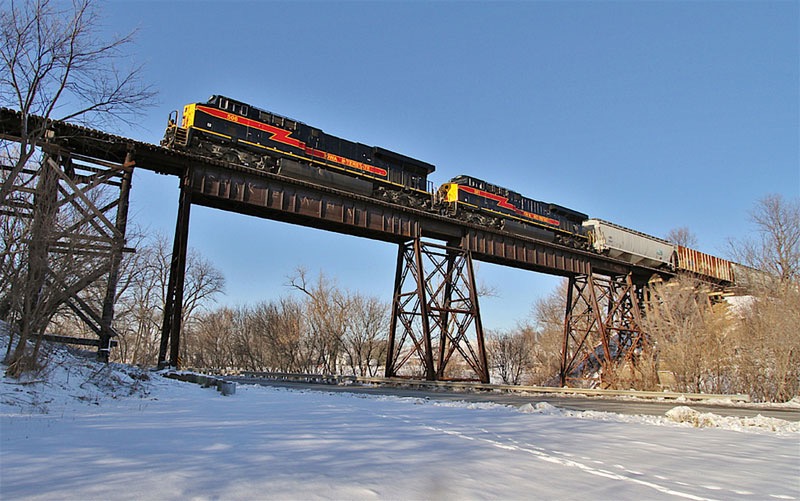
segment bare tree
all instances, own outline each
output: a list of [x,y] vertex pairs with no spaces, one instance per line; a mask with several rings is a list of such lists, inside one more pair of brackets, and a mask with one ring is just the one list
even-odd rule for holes
[[687,227],[678,227],[670,230],[665,237],[665,239],[672,243],[686,247],[695,248],[698,244],[698,240],[695,234]]
[[500,377],[503,384],[514,385],[521,384],[525,373],[530,367],[533,361],[533,341],[531,337],[532,331],[521,328],[514,331],[506,332],[490,332],[488,338],[488,352],[490,364]]
[[[128,66],[125,51],[133,40],[134,32],[105,41],[96,36],[102,22],[93,0],[74,0],[70,3],[47,0],[8,2],[0,14],[0,60],[2,64],[0,75],[0,105],[15,108],[21,112],[21,139],[13,168],[0,187],[0,206],[5,201],[17,176],[36,152],[36,146],[43,139],[50,119],[78,121],[87,125],[107,124],[116,120],[127,121],[129,116],[150,105],[156,91],[141,82],[142,66]],[[42,117],[42,121],[30,121],[31,116]]]
[[565,278],[549,295],[539,299],[534,304],[531,311],[532,325],[527,325],[523,327],[532,332],[533,345],[533,364],[530,377],[532,383],[548,385],[557,382],[561,365],[564,333],[565,312],[567,305],[567,296],[568,282]]
[[[88,125],[104,124],[114,120],[125,121],[130,114],[141,109],[151,101],[155,93],[140,81],[141,67],[129,66],[124,51],[133,39],[131,34],[106,41],[96,35],[100,29],[100,18],[92,0],[74,0],[70,3],[47,0],[4,1],[0,20],[0,105],[17,109],[20,114],[20,135],[12,140],[3,139],[3,162],[0,181],[0,207],[9,209],[3,217],[32,217],[32,222],[19,237],[23,243],[22,259],[17,256],[6,262],[16,265],[2,270],[13,272],[2,277],[5,288],[20,296],[18,300],[5,301],[6,305],[18,305],[20,338],[14,351],[7,359],[10,375],[17,375],[35,365],[39,337],[66,296],[77,293],[98,278],[96,263],[81,258],[70,248],[55,259],[48,244],[59,231],[75,226],[66,222],[69,216],[58,212],[57,201],[58,182],[47,162],[57,163],[40,154],[39,146],[44,142],[51,119],[69,120]],[[59,260],[61,269],[72,270],[68,280],[48,274],[54,259]],[[31,353],[27,351],[28,339],[37,335],[37,345]],[[4,256],[16,246],[4,242]]]
[[316,360],[314,370],[330,374],[337,374],[339,361],[348,313],[347,295],[342,291],[321,272],[318,277],[316,283],[309,285],[306,270],[299,267],[290,279],[289,286],[304,293],[307,297],[305,301],[307,325],[310,331],[307,339],[314,347],[313,351]]
[[750,220],[754,224],[757,237],[734,239],[729,240],[729,250],[733,260],[763,271],[777,278],[780,285],[800,281],[800,199],[787,200],[780,194],[771,194],[760,199],[750,214]]
[[270,306],[271,316],[263,319],[264,329],[261,331],[268,341],[270,351],[267,359],[270,367],[287,372],[310,372],[314,366],[312,348],[307,341],[308,336],[303,303],[295,298],[281,298],[278,305]]
[[[171,247],[167,237],[159,234],[150,240],[141,242],[135,254],[126,256],[117,305],[119,309],[114,323],[120,338],[119,360],[129,363],[146,364],[155,364],[158,353],[161,323],[165,306],[171,258]],[[224,291],[225,281],[221,272],[194,250],[190,250],[187,257],[185,295],[186,299],[182,324],[188,335],[184,337],[184,358],[193,340],[194,328],[197,324],[195,318],[212,304],[218,294]]]
[[389,306],[378,299],[366,297],[359,294],[353,294],[348,297],[347,304],[348,313],[345,318],[346,326],[345,333],[342,340],[342,347],[347,363],[354,375],[367,376],[371,377],[376,375],[380,366],[385,364],[388,339],[389,319]]
[[202,314],[193,333],[195,338],[193,344],[195,348],[187,361],[191,367],[210,369],[218,372],[234,366],[237,362],[234,354],[239,340],[237,337],[243,335],[247,337],[247,314],[245,310],[223,307],[214,311]]

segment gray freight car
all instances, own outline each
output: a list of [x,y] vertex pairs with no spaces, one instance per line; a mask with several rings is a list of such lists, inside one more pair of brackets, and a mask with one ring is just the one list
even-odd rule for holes
[[619,225],[598,219],[588,219],[582,223],[588,232],[591,244],[596,251],[633,264],[657,268],[664,267],[672,269],[674,261],[675,245],[665,240],[623,227]]

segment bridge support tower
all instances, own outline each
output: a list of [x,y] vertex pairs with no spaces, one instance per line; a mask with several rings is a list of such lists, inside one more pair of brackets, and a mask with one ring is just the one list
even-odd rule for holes
[[574,275],[569,278],[567,294],[560,376],[562,385],[573,385],[584,386],[599,381],[603,387],[614,386],[620,377],[633,378],[645,377],[636,366],[640,356],[649,352],[648,340],[642,325],[642,288],[634,283],[630,274],[605,277],[590,273],[583,275]]
[[[389,377],[406,376],[417,377],[421,376],[430,381],[449,379],[475,379],[489,384],[489,373],[472,259],[470,252],[456,247],[425,243],[417,238],[399,245],[385,376]],[[474,375],[470,377],[456,372],[455,362],[460,358]]]
[[161,334],[158,364],[158,368],[171,367],[178,368],[180,364],[179,353],[183,314],[183,301],[188,243],[189,224],[192,201],[192,191],[190,183],[191,169],[187,169],[181,177],[179,203],[173,246]]
[[[0,218],[11,218],[3,225],[7,263],[26,263],[25,267],[18,270],[19,281],[12,284],[8,302],[0,305],[3,317],[16,309],[18,318],[13,319],[22,334],[29,338],[39,336],[50,341],[98,346],[98,360],[108,361],[111,347],[115,345],[117,334],[113,328],[114,308],[123,252],[132,250],[125,247],[129,194],[134,165],[133,154],[129,151],[121,164],[82,155],[45,143],[38,166],[0,166],[5,171],[7,191],[0,202]],[[98,336],[97,340],[44,334],[51,319],[62,306],[67,307]],[[85,292],[92,286],[99,288],[102,303]],[[15,308],[11,303],[16,297],[22,305]]]

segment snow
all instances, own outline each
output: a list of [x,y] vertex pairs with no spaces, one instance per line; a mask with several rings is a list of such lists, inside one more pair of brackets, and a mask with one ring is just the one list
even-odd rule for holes
[[500,405],[240,386],[232,396],[124,365],[101,365],[76,352],[52,348],[45,371],[22,382],[5,378],[0,381],[0,499],[455,499],[800,499],[800,423],[764,418],[731,418],[699,413],[680,403],[663,418],[562,410],[534,399],[519,408]]

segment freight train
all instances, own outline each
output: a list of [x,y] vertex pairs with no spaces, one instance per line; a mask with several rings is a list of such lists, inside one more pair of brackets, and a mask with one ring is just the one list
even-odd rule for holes
[[170,114],[162,146],[210,157],[253,169],[262,170],[415,208],[433,211],[474,224],[493,227],[516,234],[600,253],[637,265],[690,272],[705,279],[725,283],[733,283],[734,263],[617,225],[559,205],[532,199],[510,190],[467,175],[456,176],[435,191],[429,177],[435,170],[434,165],[379,147],[354,142],[325,133],[320,129],[221,95],[214,95],[206,103],[192,103],[184,106],[179,125],[177,110]]

